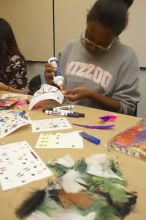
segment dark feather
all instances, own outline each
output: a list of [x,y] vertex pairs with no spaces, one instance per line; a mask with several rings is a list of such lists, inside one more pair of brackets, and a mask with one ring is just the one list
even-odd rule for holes
[[131,193],[127,192],[127,195],[129,195],[129,200],[128,202],[121,205],[115,204],[115,207],[118,212],[120,215],[120,216],[124,218],[125,216],[129,214],[135,204],[136,204],[137,196],[135,193]]
[[52,199],[57,203],[61,202],[59,200],[59,191],[54,189],[54,190],[49,191],[49,195],[51,199]]
[[45,190],[41,190],[37,191],[31,194],[31,196],[22,203],[20,207],[16,210],[16,214],[19,218],[23,218],[29,215],[34,211],[42,204],[45,199],[46,194]]
[[124,203],[120,204],[122,203],[115,203],[111,200],[113,199],[111,198],[109,193],[107,193],[101,192],[100,194],[106,198],[109,204],[113,206],[115,209],[116,215],[122,218],[122,219],[127,215],[129,214],[133,207],[136,203],[137,197],[138,196],[134,193],[127,192],[127,196],[129,197],[128,200],[128,202]]

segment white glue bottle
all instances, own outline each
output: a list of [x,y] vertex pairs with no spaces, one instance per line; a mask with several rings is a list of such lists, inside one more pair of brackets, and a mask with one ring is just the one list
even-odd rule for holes
[[55,69],[54,83],[59,87],[61,91],[65,90],[63,88],[64,81],[64,77],[62,76],[60,68],[59,63],[56,57],[52,57],[48,60],[48,64],[49,62]]

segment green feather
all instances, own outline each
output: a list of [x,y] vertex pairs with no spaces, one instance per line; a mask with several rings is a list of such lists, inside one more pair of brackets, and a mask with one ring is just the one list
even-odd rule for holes
[[48,199],[41,204],[41,205],[38,209],[38,211],[42,212],[49,216],[51,216],[54,211],[58,209],[59,205],[50,198],[46,198]]
[[84,216],[92,212],[95,212],[96,213],[96,217],[95,220],[115,220],[119,219],[115,216],[115,210],[112,206],[108,205],[106,198],[100,195],[97,198],[96,202],[89,208],[85,210],[80,210],[80,211]]
[[62,176],[70,169],[65,167],[64,167],[58,164],[47,164],[48,167],[53,169],[56,173],[58,177]]
[[112,160],[111,169],[112,171],[116,173],[116,174],[122,178],[123,178],[123,175],[120,169],[119,165],[117,161]]
[[114,183],[110,180],[106,179],[108,180],[105,180],[104,185],[104,191],[105,193],[109,193],[109,194],[111,198],[114,203],[117,202],[124,203],[128,202],[128,198],[126,192],[125,193],[125,189],[122,185],[115,183]]
[[80,159],[82,160],[78,160],[75,164],[74,169],[82,173],[85,172],[86,172],[87,166],[87,165],[84,159]]
[[120,219],[116,216],[115,215],[115,211],[113,207],[109,206],[105,206],[101,208],[100,208],[99,212],[98,212],[96,217],[95,220],[117,220]]

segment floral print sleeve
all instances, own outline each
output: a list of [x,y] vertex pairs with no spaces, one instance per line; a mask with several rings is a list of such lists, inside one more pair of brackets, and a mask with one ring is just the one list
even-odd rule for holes
[[26,65],[24,59],[23,60],[20,56],[16,55],[15,55],[11,57],[9,61],[11,77],[9,84],[11,84],[13,88],[14,87],[18,89],[24,88],[26,87],[28,82],[27,71]]

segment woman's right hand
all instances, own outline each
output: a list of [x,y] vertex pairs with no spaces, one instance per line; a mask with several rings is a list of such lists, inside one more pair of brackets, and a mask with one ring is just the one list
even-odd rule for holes
[[45,63],[45,73],[44,71],[45,78],[48,83],[48,84],[53,85],[54,81],[53,79],[55,74],[54,71],[55,73],[55,69],[51,64],[47,63],[46,65]]

